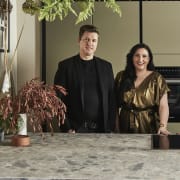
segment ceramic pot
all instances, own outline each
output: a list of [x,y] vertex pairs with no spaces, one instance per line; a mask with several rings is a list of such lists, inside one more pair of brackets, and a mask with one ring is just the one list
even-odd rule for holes
[[27,116],[24,112],[24,114],[19,114],[18,123],[18,130],[17,134],[20,135],[27,135]]
[[23,147],[31,145],[30,144],[30,137],[27,135],[14,135],[11,140],[12,140],[12,145],[15,146],[23,146]]

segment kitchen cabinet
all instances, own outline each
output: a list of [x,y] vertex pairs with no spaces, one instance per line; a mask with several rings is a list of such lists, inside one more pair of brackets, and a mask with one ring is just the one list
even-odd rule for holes
[[153,52],[155,65],[163,66],[174,66],[179,65],[180,55],[180,18],[179,20],[180,14],[180,1],[148,1],[144,2],[143,3],[143,39],[144,43],[147,43],[151,48]]
[[[76,18],[69,14],[63,21],[56,20],[56,22],[46,23],[46,83],[53,83],[54,75],[57,69],[57,65],[59,61],[78,53],[79,49],[78,44],[78,35],[79,27],[83,24],[90,24],[92,23],[99,28],[100,34],[99,44],[95,55],[106,59],[112,63],[114,75],[125,67],[126,61],[126,56],[132,46],[140,42],[140,33],[139,12],[139,1],[117,1],[121,7],[122,13],[121,19],[116,13],[112,13],[110,9],[104,7],[104,2],[96,2],[95,7],[95,12],[93,18],[90,18],[86,21],[77,25],[74,24]],[[143,42],[149,45],[153,52],[155,65],[158,66],[179,66],[180,54],[180,34],[179,36],[180,28],[180,1],[142,1],[143,8],[142,15],[143,19],[142,24],[142,36]]]
[[178,122],[169,122],[168,125],[168,129],[171,133],[176,134],[174,133],[179,133],[180,131],[180,123]]
[[124,69],[124,67],[126,63],[126,56],[130,49],[133,45],[139,42],[139,2],[118,2],[121,8],[122,12],[122,17],[120,18],[117,14],[113,13],[112,12],[111,10],[104,7],[104,4],[100,3],[96,3],[96,10],[94,15],[94,19],[93,23],[98,27],[100,31],[100,35],[99,44],[97,51],[97,55],[104,58],[111,62],[113,66],[114,74],[115,74],[120,70]]

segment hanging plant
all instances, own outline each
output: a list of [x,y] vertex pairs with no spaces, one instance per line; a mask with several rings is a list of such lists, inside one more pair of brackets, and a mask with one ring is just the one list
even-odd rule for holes
[[[37,0],[27,0],[23,3],[22,8],[24,12],[33,15],[38,15],[39,21],[44,20],[52,22],[53,21],[57,18],[61,19],[62,20],[70,13],[71,13],[77,17],[75,23],[77,24],[88,19],[88,17],[92,16],[94,12],[95,8],[95,4],[96,0]],[[121,11],[120,7],[116,2],[115,0],[105,0],[101,1],[105,4],[105,7],[112,9],[112,11],[116,13],[120,16],[121,16]],[[78,8],[75,7],[79,6],[78,7]],[[79,10],[74,10],[77,9]]]

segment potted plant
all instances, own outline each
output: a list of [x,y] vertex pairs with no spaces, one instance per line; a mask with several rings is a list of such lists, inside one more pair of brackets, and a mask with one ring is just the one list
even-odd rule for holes
[[47,125],[50,129],[53,134],[53,128],[52,123],[56,118],[58,121],[58,126],[59,126],[63,123],[64,123],[66,108],[65,104],[57,97],[56,93],[59,92],[65,95],[66,95],[66,91],[63,87],[55,85],[50,85],[46,84],[38,79],[39,78],[35,78],[30,81],[26,82],[24,86],[18,91],[17,95],[13,98],[11,97],[13,96],[5,96],[0,99],[0,111],[1,117],[0,121],[8,124],[7,129],[5,130],[9,130],[16,134],[17,133],[18,125],[18,120],[19,114],[23,113],[27,114],[28,123],[32,127],[34,132],[38,131],[42,133],[42,124],[46,123]]
[[[56,0],[58,1],[50,0],[25,0],[22,6],[24,12],[33,15],[38,15],[39,20],[44,20],[52,22],[53,21],[58,17],[61,21],[62,20],[70,13],[71,13],[77,17],[76,21],[76,25],[77,24],[88,19],[88,17],[92,16],[95,10],[95,4],[96,0],[73,0],[69,1],[65,0]],[[116,13],[120,16],[121,16],[121,11],[120,7],[116,2],[116,0],[105,0],[102,2],[106,5],[104,6],[113,10],[112,11]]]
[[12,96],[6,96],[5,94],[1,94],[0,99],[0,131],[1,141],[5,140],[4,139],[4,134],[9,132],[11,126],[12,112]]

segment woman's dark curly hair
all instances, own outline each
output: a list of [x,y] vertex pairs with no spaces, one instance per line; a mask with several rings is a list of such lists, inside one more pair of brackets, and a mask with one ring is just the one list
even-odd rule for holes
[[137,50],[141,48],[147,49],[149,57],[149,62],[147,66],[147,70],[154,71],[155,69],[155,67],[153,61],[153,55],[151,50],[148,45],[147,45],[143,43],[139,43],[139,44],[134,45],[131,49],[129,53],[127,54],[126,59],[126,65],[125,69],[123,73],[122,79],[119,86],[119,92],[118,90],[119,96],[118,100],[119,98],[120,104],[121,104],[123,100],[123,96],[124,92],[129,90],[133,87],[134,81],[137,78],[134,65],[133,62],[133,57]]

